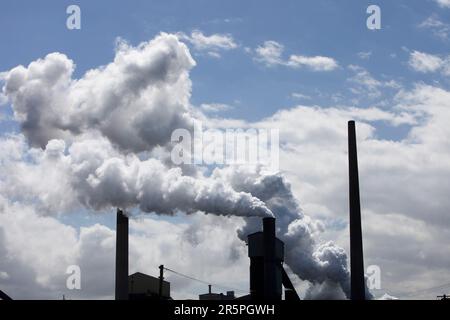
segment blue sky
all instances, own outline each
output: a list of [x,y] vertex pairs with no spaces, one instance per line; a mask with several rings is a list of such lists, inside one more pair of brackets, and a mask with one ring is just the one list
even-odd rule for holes
[[[77,64],[73,78],[82,78],[86,71],[108,64],[114,59],[116,41],[120,38],[135,46],[164,32],[176,34],[188,47],[197,65],[189,73],[192,84],[191,105],[202,108],[222,106],[223,110],[208,115],[229,119],[238,119],[253,123],[272,117],[278,111],[289,110],[287,118],[304,114],[293,109],[299,105],[318,106],[317,127],[328,133],[328,121],[332,126],[335,119],[327,118],[325,109],[356,107],[360,110],[376,107],[376,112],[387,111],[388,115],[373,120],[362,119],[377,129],[372,136],[366,132],[367,127],[361,126],[370,156],[379,153],[381,158],[367,164],[367,188],[375,198],[368,206],[369,215],[383,226],[383,221],[410,223],[410,230],[432,228],[421,215],[429,200],[413,209],[416,192],[407,188],[420,185],[423,180],[403,159],[426,159],[430,153],[417,154],[405,139],[414,126],[420,127],[426,121],[412,111],[408,112],[417,122],[403,120],[393,125],[402,110],[395,109],[403,100],[397,98],[400,93],[412,93],[419,84],[448,90],[450,83],[450,0],[398,0],[374,1],[356,0],[286,1],[59,1],[20,1],[4,0],[0,6],[0,29],[2,33],[2,46],[0,52],[0,73],[20,65],[24,66],[52,52],[64,53]],[[324,238],[335,238],[345,247],[346,199],[341,192],[347,176],[333,179],[344,171],[340,168],[328,169],[329,151],[340,142],[340,129],[331,128],[337,141],[329,144],[320,136],[315,140],[314,127],[310,136],[308,123],[299,121],[305,128],[298,128],[300,138],[288,137],[286,141],[295,147],[286,151],[284,171],[289,172],[295,195],[308,196],[301,200],[307,210],[319,212],[314,218],[323,218],[331,230]],[[86,208],[57,218],[63,223],[77,227],[91,227],[96,223],[115,229],[111,215],[89,215]],[[12,106],[0,106],[0,135],[21,131],[19,121],[12,118]],[[407,258],[401,261],[381,260],[374,254],[372,261],[397,272],[392,278],[399,282],[410,265]],[[81,30],[66,29],[66,7],[73,4],[81,7]],[[376,3],[381,9],[381,30],[370,30],[366,27],[367,7]],[[431,161],[424,165],[437,181],[450,173],[445,166]],[[377,253],[378,247],[370,244],[389,237],[376,228],[369,230],[369,251]],[[174,217],[152,215],[151,220],[182,225],[188,220],[182,215]],[[303,137],[310,137],[311,145],[319,146],[321,150],[311,148],[318,158],[309,163],[303,153],[302,146],[308,151],[309,143]],[[386,202],[384,207],[378,203],[398,189],[398,184],[405,184],[404,196]],[[447,232],[444,225],[442,233],[427,229],[430,252],[438,242],[433,236]],[[421,280],[422,287],[431,279],[439,284],[440,276],[428,277],[425,265]],[[432,203],[444,211],[447,201],[444,196]],[[318,185],[328,187],[321,198],[314,187]],[[286,118],[277,119],[281,127],[292,125]],[[311,171],[297,167],[297,161],[311,166]],[[433,147],[433,141],[425,141],[423,151]],[[406,292],[407,287],[394,287],[392,292]],[[194,33],[203,38],[208,44],[196,42]],[[447,115],[442,107],[442,116],[430,112],[429,116],[438,118]],[[326,163],[319,171],[314,165],[321,161]],[[438,262],[434,276],[443,270]],[[386,182],[392,175],[395,179],[391,186]],[[274,57],[267,54],[270,50],[278,50]],[[380,172],[379,181],[369,180]],[[222,41],[218,46],[212,45],[214,39]],[[418,235],[416,247],[422,246]],[[431,182],[430,192],[437,186]],[[386,183],[386,191],[378,189]],[[386,221],[383,214],[392,214]],[[342,116],[334,110],[331,115]],[[394,163],[385,167],[385,161]],[[407,180],[416,176],[418,181]],[[441,155],[436,153],[433,160]],[[443,94],[438,90],[434,94]]]

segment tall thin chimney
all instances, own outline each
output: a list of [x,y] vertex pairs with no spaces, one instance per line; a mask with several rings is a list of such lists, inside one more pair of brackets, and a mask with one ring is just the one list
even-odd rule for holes
[[365,281],[364,272],[363,249],[362,238],[361,219],[359,185],[357,151],[355,124],[353,120],[348,122],[348,146],[349,168],[349,202],[350,214],[349,218],[350,222],[350,251],[351,285],[351,300],[365,300]]
[[117,215],[116,238],[116,258],[115,291],[115,300],[128,300],[128,217],[124,214],[122,210],[117,209]]

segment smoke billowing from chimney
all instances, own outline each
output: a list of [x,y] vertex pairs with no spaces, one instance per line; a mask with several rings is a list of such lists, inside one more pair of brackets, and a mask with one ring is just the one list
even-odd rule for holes
[[[285,243],[285,262],[298,277],[314,284],[320,284],[326,281],[336,284],[335,286],[321,286],[325,289],[333,288],[338,291],[332,295],[336,297],[350,297],[350,290],[349,273],[347,265],[347,255],[345,250],[331,242],[317,244],[314,237],[323,230],[323,224],[304,215],[288,184],[281,174],[264,174],[256,168],[240,167],[242,168],[226,168],[220,171],[224,180],[230,181],[233,187],[238,190],[250,193],[263,201],[273,213],[277,222],[277,237]],[[244,241],[247,234],[260,229],[260,219],[254,218],[248,218],[243,229],[238,231],[239,237]],[[322,293],[309,296],[312,298]]]
[[[164,158],[168,152],[172,132],[178,128],[192,128],[194,120],[189,102],[191,86],[189,71],[195,64],[186,45],[177,40],[176,36],[162,33],[154,39],[133,47],[119,39],[114,61],[106,66],[91,70],[79,79],[71,79],[75,64],[63,54],[53,53],[31,63],[27,67],[19,66],[1,75],[4,81],[3,92],[12,104],[16,119],[21,124],[22,132],[32,146],[41,147],[44,151],[35,150],[30,154],[33,160],[22,169],[21,175],[35,176],[41,174],[44,178],[51,167],[58,188],[49,189],[42,192],[33,186],[34,181],[21,181],[21,177],[7,174],[12,186],[22,185],[22,199],[42,200],[42,205],[60,211],[78,203],[94,210],[138,207],[143,211],[164,214],[173,214],[179,211],[190,213],[200,211],[219,215],[258,216],[273,216],[270,211],[261,200],[247,193],[234,191],[228,183],[204,175],[194,168],[189,176],[180,167],[175,167]],[[61,190],[66,199],[61,201]]]
[[21,126],[22,134],[30,145],[41,149],[28,149],[22,137],[24,153],[4,164],[7,175],[3,176],[2,192],[19,200],[32,202],[57,212],[72,210],[80,204],[89,209],[99,210],[119,207],[125,209],[136,207],[145,212],[155,212],[161,214],[173,214],[179,211],[190,213],[199,211],[219,215],[233,215],[246,217],[246,225],[238,234],[243,240],[248,233],[259,230],[260,220],[250,217],[277,217],[278,237],[286,244],[285,261],[296,275],[313,283],[331,282],[336,284],[349,296],[349,273],[347,267],[347,256],[343,249],[330,242],[318,245],[313,238],[324,229],[321,224],[304,215],[284,178],[278,174],[264,174],[256,168],[225,167],[208,174],[206,168],[184,168],[174,166],[166,161],[171,134],[177,128],[192,128],[195,112],[190,104],[191,86],[189,71],[195,64],[186,46],[173,35],[161,34],[152,40],[133,47],[119,40],[114,60],[105,66],[90,70],[79,79],[73,79],[74,63],[63,54],[53,53],[28,65],[16,67],[2,74],[4,96],[11,102],[15,119]]

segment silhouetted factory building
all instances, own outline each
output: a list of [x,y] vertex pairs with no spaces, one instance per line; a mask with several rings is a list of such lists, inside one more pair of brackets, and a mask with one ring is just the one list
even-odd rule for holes
[[[281,300],[282,296],[282,285],[286,290],[286,299],[290,299],[299,300],[298,296],[284,269],[282,264],[284,260],[284,243],[276,237],[276,233],[275,218],[263,218],[263,230],[249,235],[248,238],[248,253],[250,260],[250,295],[238,298],[240,299],[263,300]],[[162,280],[162,269],[160,279],[138,272],[128,276],[128,218],[121,209],[117,209],[116,254],[116,300],[139,299],[170,299],[170,283],[166,281]],[[232,300],[236,298],[233,291],[229,291],[225,294],[211,292],[211,286],[208,293],[199,295],[199,300]]]
[[159,294],[160,279],[140,272],[136,272],[128,277],[129,299],[132,300],[161,299],[170,299],[170,283],[166,281],[162,280],[162,287],[161,298]]
[[208,293],[202,294],[199,295],[199,300],[219,300],[217,301],[223,300],[221,301],[228,300],[233,300],[237,297],[235,297],[234,291],[227,291],[226,294],[220,293],[213,293],[211,289],[211,285],[207,286],[209,287]]

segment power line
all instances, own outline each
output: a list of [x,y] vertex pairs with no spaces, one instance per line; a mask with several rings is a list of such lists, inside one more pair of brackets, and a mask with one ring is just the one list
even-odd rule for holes
[[211,284],[212,285],[210,282],[204,281],[181,273],[165,267],[163,268],[168,271],[178,275],[189,279],[195,281],[203,283],[209,285]]
[[233,290],[239,292],[246,293],[248,294],[249,292],[245,290],[235,288],[218,284],[217,284],[203,280],[184,274],[166,267],[164,267],[164,269],[177,275],[191,280],[194,281],[208,285],[209,285],[220,288],[229,290]]
[[[177,275],[191,280],[194,281],[208,285],[229,290],[233,290],[239,292],[245,293],[249,293],[248,291],[231,287],[213,283],[190,276],[171,269],[166,267],[164,267],[164,269]],[[441,285],[424,289],[422,289],[401,295],[399,296],[410,297],[416,296],[423,293],[433,292],[437,290],[441,290],[450,287],[450,283],[446,283],[446,284]]]

